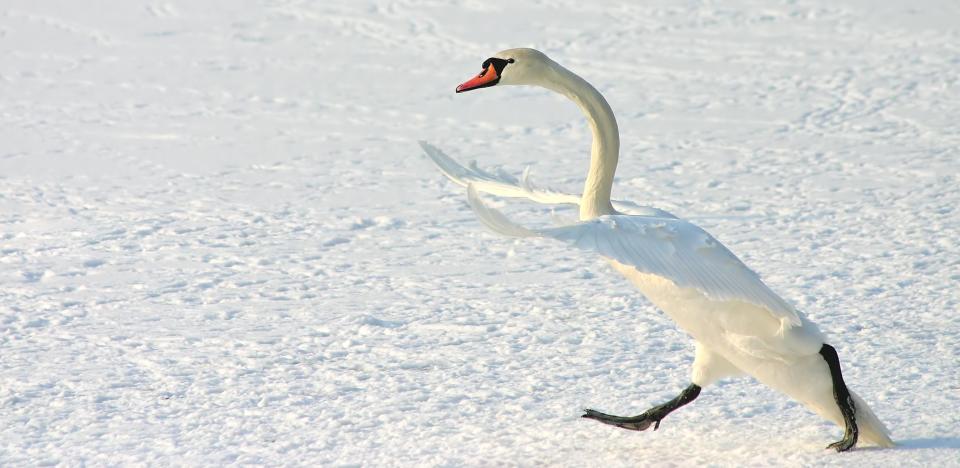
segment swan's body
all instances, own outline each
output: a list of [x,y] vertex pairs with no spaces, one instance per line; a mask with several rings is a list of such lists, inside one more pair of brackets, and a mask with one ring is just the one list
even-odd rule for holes
[[[692,385],[673,400],[634,417],[613,416],[589,410],[585,417],[629,429],[643,430],[697,397],[701,389],[724,377],[745,374],[796,399],[816,413],[846,429],[844,439],[830,446],[839,450],[848,450],[859,438],[881,446],[892,446],[888,432],[862,399],[848,391],[840,374],[839,359],[818,328],[768,287],[734,255],[707,232],[662,210],[611,201],[610,195],[619,152],[618,128],[612,110],[598,91],[582,79],[533,49],[513,49],[501,52],[484,63],[484,73],[458,87],[458,92],[498,84],[525,84],[542,86],[568,96],[585,112],[593,134],[590,166],[582,197],[534,187],[526,176],[520,181],[461,166],[435,148],[423,142],[424,150],[450,179],[467,186],[469,202],[482,221],[492,229],[505,235],[550,237],[603,256],[696,341],[696,354],[691,375]],[[539,202],[578,204],[580,224],[535,230],[519,226],[481,201],[478,191],[513,197],[526,197]]]

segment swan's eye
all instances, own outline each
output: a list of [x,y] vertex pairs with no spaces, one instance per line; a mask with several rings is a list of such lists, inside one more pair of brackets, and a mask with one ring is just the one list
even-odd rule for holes
[[479,74],[480,77],[484,76],[487,72],[489,68],[490,62],[491,64],[491,59],[488,59],[483,62],[481,66],[482,70]]
[[506,60],[508,64],[509,63],[515,63],[515,59],[511,58],[510,58]]
[[483,65],[484,70],[488,70],[491,64],[498,76],[502,74],[505,67],[510,63],[514,63],[514,59],[503,59],[495,57],[491,57],[486,60]]

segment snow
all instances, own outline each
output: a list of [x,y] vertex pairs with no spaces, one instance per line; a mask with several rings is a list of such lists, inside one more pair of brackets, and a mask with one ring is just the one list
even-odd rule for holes
[[[137,1],[81,2],[6,0],[0,13],[0,466],[174,464],[530,466],[749,465],[960,466],[960,151],[960,9],[954,1],[611,2],[466,0],[411,1]],[[590,133],[574,105],[544,90],[496,87],[457,96],[452,91],[498,49],[534,46],[595,84],[618,115],[623,146],[614,197],[663,208],[708,230],[825,331],[840,354],[845,378],[891,429],[900,447],[837,454],[822,449],[842,432],[794,402],[746,378],[706,387],[698,400],[666,418],[657,432],[628,433],[578,418],[586,406],[613,413],[638,413],[677,394],[688,382],[693,343],[600,259],[547,240],[507,239],[486,231],[468,207],[464,189],[445,180],[416,145],[426,139],[457,159],[519,175],[530,164],[536,182],[576,193],[586,169]],[[576,218],[575,211],[489,199],[524,224],[547,225]]]

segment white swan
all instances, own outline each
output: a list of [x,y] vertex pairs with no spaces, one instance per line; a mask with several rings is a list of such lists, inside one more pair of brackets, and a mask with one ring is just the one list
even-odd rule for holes
[[[815,325],[765,285],[759,277],[710,234],[696,226],[658,209],[611,202],[610,195],[619,153],[619,132],[612,110],[601,94],[586,81],[534,49],[510,49],[498,53],[484,62],[480,74],[457,87],[457,93],[497,85],[535,85],[566,95],[583,110],[593,133],[590,165],[582,197],[534,187],[526,176],[520,180],[463,167],[431,145],[420,142],[426,153],[452,181],[468,186],[468,201],[481,220],[490,228],[505,235],[550,237],[603,256],[695,340],[696,348],[690,385],[675,398],[637,416],[620,417],[589,410],[582,417],[633,430],[656,429],[667,414],[695,399],[703,388],[723,377],[746,374],[790,396],[818,414],[846,429],[842,439],[827,446],[841,452],[852,448],[861,439],[886,448],[894,445],[885,427],[861,398],[847,389],[842,377],[838,356]],[[544,229],[530,229],[517,225],[481,201],[478,191],[511,197],[526,197],[542,203],[579,204],[580,223]]]

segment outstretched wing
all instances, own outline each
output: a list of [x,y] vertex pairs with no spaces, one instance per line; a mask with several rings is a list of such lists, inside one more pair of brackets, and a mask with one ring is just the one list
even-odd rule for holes
[[696,225],[680,219],[645,216],[611,215],[566,226],[540,229],[529,229],[513,223],[501,213],[483,203],[475,189],[468,187],[469,203],[482,221],[494,231],[511,236],[536,236],[557,239],[584,250],[592,251],[642,272],[668,279],[678,286],[694,288],[713,300],[739,300],[759,306],[767,310],[787,328],[800,325],[801,321],[795,309],[788,304],[764,284],[756,273],[743,264],[737,257],[711,235]]
[[[541,204],[562,204],[579,205],[581,198],[577,195],[569,194],[548,188],[536,186],[530,178],[528,167],[519,179],[504,173],[495,174],[482,170],[474,164],[466,167],[444,153],[438,148],[424,141],[418,142],[426,154],[436,165],[444,175],[452,181],[462,186],[472,185],[477,191],[510,198],[526,198]],[[641,206],[631,202],[612,200],[614,209],[625,214],[653,216],[676,218],[672,214],[656,208]]]

